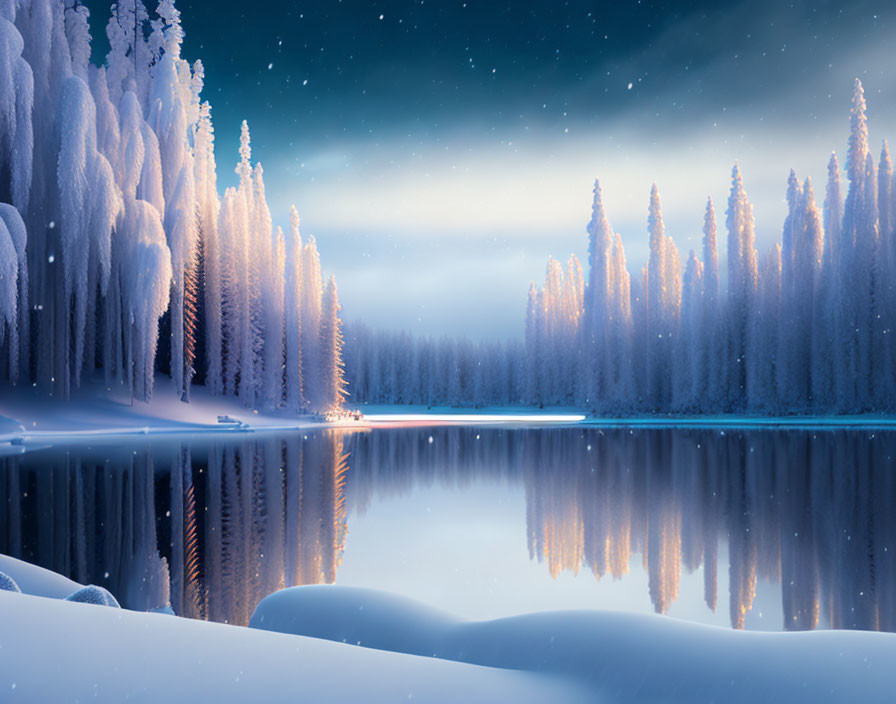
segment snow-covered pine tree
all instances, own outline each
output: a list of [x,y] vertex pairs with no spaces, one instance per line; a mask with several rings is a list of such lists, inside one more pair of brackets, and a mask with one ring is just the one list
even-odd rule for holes
[[[789,352],[790,400],[778,399],[789,410],[805,411],[811,406],[813,389],[812,376],[812,357],[815,352],[813,344],[813,328],[814,312],[820,295],[819,286],[824,248],[824,235],[821,213],[817,205],[811,181],[808,177],[801,190],[799,225],[794,232],[791,292],[792,304],[790,317],[782,315],[780,330],[783,338],[785,328],[789,328],[791,345]],[[784,283],[782,269],[782,288]]]
[[703,264],[697,257],[695,250],[690,250],[682,283],[681,319],[679,333],[675,341],[676,357],[675,370],[674,406],[680,410],[693,411],[698,407],[699,401],[698,392],[699,388],[698,383],[702,373],[700,366],[700,351],[701,317],[703,310]]
[[27,353],[29,340],[20,338],[27,335],[27,327],[23,320],[30,315],[27,304],[28,298],[27,233],[23,218],[14,206],[0,202],[0,236],[2,253],[0,261],[0,316],[5,322],[5,330],[0,331],[0,359],[3,359],[4,343],[6,348],[6,364],[0,363],[0,378],[5,378],[14,384],[18,381],[22,368],[21,356]]
[[539,353],[537,347],[539,336],[537,329],[538,319],[537,313],[538,297],[538,291],[534,280],[529,287],[526,313],[525,332],[525,379],[524,402],[528,404],[535,404],[539,402],[540,393],[538,355]]
[[612,278],[612,253],[614,237],[604,209],[599,181],[595,179],[593,192],[592,217],[588,225],[589,281],[585,315],[586,319],[584,337],[586,341],[585,354],[586,364],[585,369],[586,375],[582,382],[586,389],[591,408],[598,409],[606,405],[610,391],[608,387],[607,372],[611,356],[616,351],[611,351],[609,327],[611,320],[609,301],[613,285]]
[[300,222],[298,213],[294,206],[290,210],[290,227],[286,237],[285,284],[285,300],[284,304],[285,322],[285,358],[286,370],[285,377],[286,389],[285,394],[286,408],[296,412],[304,405],[302,377],[302,325],[301,312],[302,290],[302,270],[303,248],[299,228]]
[[725,346],[723,340],[723,331],[720,325],[720,282],[717,234],[714,205],[711,198],[708,198],[704,215],[703,236],[703,262],[704,266],[702,311],[698,344],[700,349],[699,361],[700,375],[698,382],[698,396],[701,410],[705,412],[718,412],[722,407],[727,396],[727,379],[725,361]]
[[253,207],[255,202],[252,176],[250,136],[247,121],[242,121],[239,153],[241,158],[235,170],[239,178],[235,204],[234,254],[236,275],[233,281],[239,299],[240,331],[239,397],[247,407],[255,408],[258,400],[258,384],[261,343],[259,339],[259,323],[261,315],[259,293],[258,268],[254,266],[255,254],[252,250],[253,243],[252,230],[254,219]]
[[756,290],[753,295],[748,319],[747,346],[743,365],[745,369],[746,408],[756,412],[772,413],[778,408],[776,363],[779,351],[778,338],[779,329],[778,324],[781,313],[782,247],[777,242],[764,255]]
[[873,323],[874,327],[873,351],[875,355],[874,364],[876,380],[872,387],[872,405],[879,409],[890,409],[896,394],[896,360],[893,347],[894,331],[896,327],[896,285],[892,279],[896,274],[896,184],[894,180],[894,168],[886,140],[884,139],[878,169],[878,245],[875,257],[877,280],[875,291]]
[[150,46],[154,61],[151,73],[150,123],[159,141],[165,204],[163,220],[171,252],[174,277],[170,309],[170,347],[171,373],[176,393],[184,401],[189,400],[189,389],[193,373],[193,357],[196,333],[195,306],[191,309],[185,309],[186,289],[195,289],[197,283],[191,280],[197,275],[196,259],[198,244],[198,231],[194,156],[191,140],[198,121],[198,100],[194,100],[193,90],[196,86],[189,64],[179,56],[183,37],[179,13],[174,7],[172,0],[162,0],[158,7],[158,18],[153,20]]
[[111,6],[111,13],[106,29],[110,50],[107,60],[110,97],[116,103],[126,90],[133,90],[137,96],[144,111],[148,108],[150,89],[150,69],[155,59],[147,41],[147,32],[149,24],[149,14],[142,0],[123,0]]
[[868,153],[868,131],[864,95],[861,82],[856,78],[852,103],[846,168],[849,187],[843,213],[843,226],[839,244],[839,252],[835,249],[838,295],[835,312],[835,330],[834,353],[836,405],[839,410],[858,410],[860,402],[857,378],[860,369],[859,354],[859,310],[863,297],[860,293],[863,288],[862,282],[855,280],[863,275],[858,269],[862,257],[859,251],[863,242],[862,232],[865,226],[865,173]]
[[221,248],[218,224],[220,205],[217,189],[216,165],[214,154],[214,132],[211,119],[211,106],[205,101],[201,106],[194,137],[194,178],[197,201],[197,224],[201,246],[203,275],[202,282],[203,307],[205,324],[205,386],[214,396],[223,393],[223,337],[222,322],[223,302]]
[[617,232],[614,242],[613,257],[611,310],[610,381],[616,408],[622,411],[631,410],[635,401],[635,389],[632,346],[633,325],[632,314],[632,298],[630,276],[628,271],[625,252],[621,237]]
[[0,379],[7,379],[13,383],[16,381],[18,369],[18,310],[19,266],[20,262],[15,241],[6,224],[5,218],[0,218]]
[[12,203],[21,213],[28,209],[32,178],[33,142],[32,110],[34,98],[34,84],[31,66],[23,57],[24,41],[19,31],[13,23],[16,15],[16,3],[8,3],[0,15],[0,201]]
[[306,400],[314,407],[318,407],[324,398],[320,382],[316,372],[320,367],[320,330],[322,310],[322,280],[320,260],[315,238],[312,234],[304,246],[302,264],[302,306],[301,310],[302,330],[302,353],[303,387]]
[[742,410],[747,395],[746,382],[746,353],[750,311],[757,284],[758,267],[752,206],[747,197],[739,167],[736,163],[732,170],[732,182],[727,211],[728,245],[728,293],[726,310],[727,326],[727,346],[726,361],[728,373],[728,403],[730,408]]
[[647,270],[647,322],[646,337],[647,341],[646,358],[647,367],[646,380],[646,403],[651,410],[662,408],[669,398],[669,374],[671,370],[668,363],[669,335],[667,315],[669,295],[666,277],[668,272],[667,259],[667,239],[665,232],[657,186],[652,184],[648,220],[649,246],[650,252]]
[[841,356],[835,349],[835,340],[839,339],[839,317],[840,297],[837,292],[840,279],[840,260],[843,255],[842,233],[843,203],[841,194],[839,166],[836,154],[832,153],[828,165],[828,173],[823,212],[823,225],[825,233],[825,246],[822,261],[820,285],[814,313],[812,371],[814,404],[817,409],[826,410],[835,406],[835,360]]
[[779,348],[776,355],[776,374],[777,392],[780,402],[786,407],[796,403],[798,399],[797,385],[794,375],[798,373],[796,369],[798,362],[795,347],[797,332],[794,324],[798,309],[797,299],[799,292],[798,283],[794,277],[794,241],[802,227],[802,187],[792,168],[787,181],[787,193],[788,213],[783,229],[781,254],[782,262],[782,274],[781,311],[785,320],[779,339]]
[[259,388],[259,396],[266,408],[275,408],[280,405],[283,395],[283,363],[284,290],[285,264],[279,260],[279,237],[273,234],[271,216],[266,199],[262,165],[257,163],[253,174],[255,202],[253,207],[254,215],[253,234],[255,241],[252,260],[257,270],[255,277],[258,286],[259,324],[263,357],[259,362],[259,369],[263,368],[263,378]]

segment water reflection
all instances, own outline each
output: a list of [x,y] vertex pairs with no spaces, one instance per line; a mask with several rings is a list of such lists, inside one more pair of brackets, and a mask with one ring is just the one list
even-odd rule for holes
[[[649,602],[657,612],[665,612],[679,599],[683,573],[702,571],[705,606],[714,611],[727,599],[731,626],[743,628],[761,582],[779,583],[784,629],[825,627],[896,630],[896,433],[640,430],[412,428],[343,435],[335,432],[236,441],[149,443],[127,450],[69,448],[0,459],[0,551],[110,589],[127,608],[150,609],[169,603],[181,615],[245,624],[259,599],[282,586],[335,581],[346,543],[348,516],[377,511],[378,500],[428,487],[451,487],[473,493],[486,481],[524,488],[528,558],[544,563],[548,574],[581,573],[578,579],[628,579],[630,571],[646,571]],[[727,593],[719,595],[719,577],[727,567]],[[395,534],[395,544],[424,538]],[[459,563],[456,570],[468,576],[475,570]]]
[[169,604],[180,615],[245,625],[259,600],[277,589],[298,584],[334,582],[346,535],[345,484],[347,465],[341,437],[333,432],[236,443],[145,445],[131,452],[76,448],[46,451],[1,460],[0,503],[5,509],[0,525],[0,551],[59,572],[76,580],[104,585],[128,608],[150,610]]
[[727,542],[730,624],[741,629],[755,599],[758,578],[780,583],[785,629],[842,628],[896,631],[896,435],[853,432],[646,430],[522,430],[512,431],[445,429],[435,432],[395,431],[358,437],[352,442],[351,506],[369,506],[378,491],[401,492],[438,480],[451,485],[466,485],[482,474],[525,483],[526,525],[530,557],[544,562],[551,575],[588,569],[596,578],[624,579],[638,556],[648,575],[649,599],[656,612],[664,613],[679,596],[680,571],[703,570],[705,603],[714,611],[718,604],[719,544]]

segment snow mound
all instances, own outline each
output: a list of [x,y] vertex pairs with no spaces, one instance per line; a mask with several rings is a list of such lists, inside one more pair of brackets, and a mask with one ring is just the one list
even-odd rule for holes
[[21,590],[13,579],[0,570],[0,591],[9,591],[17,593],[21,593]]
[[[95,609],[70,602],[0,592],[0,683],[1,701],[14,685],[14,702],[66,702],[79,701],[156,703],[170,701],[262,704],[289,701],[366,703],[393,702],[456,702],[490,704],[495,702],[572,704],[596,702],[592,694],[579,684],[544,675],[479,667],[461,663],[425,658],[223,624],[123,610]],[[88,633],[91,647],[78,647]],[[52,678],[47,676],[47,663],[54,663]]]
[[57,599],[64,599],[84,586],[57,573],[6,555],[0,554],[0,571],[13,579],[22,593],[27,594]]
[[113,595],[105,588],[95,585],[89,585],[80,589],[66,597],[66,601],[77,602],[119,608],[121,607]]
[[252,627],[458,661],[490,667],[551,673],[584,685],[608,701],[707,701],[750,702],[885,701],[892,689],[892,663],[896,661],[896,634],[851,631],[822,631],[799,633],[752,633],[693,624],[661,616],[591,611],[545,612],[481,622],[462,621],[404,599],[365,589],[327,586],[308,586],[286,589],[269,596],[258,605],[250,623]]
[[437,644],[444,632],[460,622],[454,616],[414,601],[390,593],[375,590],[336,586],[319,589],[313,586],[285,589],[271,594],[260,602],[250,620],[249,627],[343,642],[376,649],[420,655],[436,656]]

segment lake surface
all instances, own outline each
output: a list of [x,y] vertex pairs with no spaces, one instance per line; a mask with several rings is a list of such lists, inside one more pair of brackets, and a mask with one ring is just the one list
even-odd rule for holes
[[0,551],[57,571],[78,581],[104,585],[128,608],[152,610],[169,602],[179,615],[245,624],[260,598],[287,585],[333,583],[387,589],[470,618],[492,618],[537,610],[587,608],[663,613],[693,621],[761,630],[829,628],[896,629],[896,432],[554,428],[491,428],[402,428],[355,432],[325,431],[268,436],[254,434],[49,448],[0,459]]

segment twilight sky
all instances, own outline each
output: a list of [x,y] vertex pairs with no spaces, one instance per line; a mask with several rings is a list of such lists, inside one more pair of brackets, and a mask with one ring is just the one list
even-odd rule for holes
[[[542,280],[548,254],[565,259],[573,251],[584,261],[593,179],[600,178],[611,223],[622,234],[631,270],[638,271],[647,257],[647,196],[652,182],[658,183],[667,229],[684,255],[699,246],[705,198],[712,195],[722,225],[731,166],[738,159],[755,209],[760,250],[780,238],[788,170],[813,178],[817,194],[823,194],[825,167],[831,151],[845,154],[853,77],[859,76],[866,87],[874,155],[896,119],[896,82],[892,74],[896,6],[893,2],[748,0],[744,2],[444,0],[181,1],[186,58],[203,60],[214,122],[220,188],[234,183],[240,120],[249,121],[254,158],[262,162],[275,223],[286,225],[290,203],[300,210],[303,234],[317,236],[326,272],[337,276],[345,319],[430,334],[466,334],[474,338],[520,336],[529,280]],[[95,51],[104,53],[108,2],[91,1]]]

